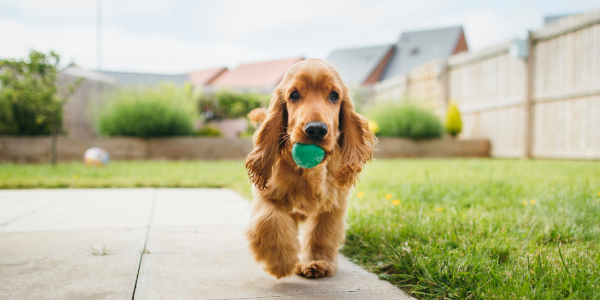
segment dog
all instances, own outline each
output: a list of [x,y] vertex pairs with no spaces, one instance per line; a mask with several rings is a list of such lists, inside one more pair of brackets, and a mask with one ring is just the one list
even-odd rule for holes
[[249,112],[247,116],[249,118],[250,122],[254,128],[258,128],[266,118],[266,111],[264,108],[260,107],[261,108],[256,108]]
[[[247,157],[245,164],[255,195],[250,222],[245,231],[250,250],[256,261],[263,264],[266,272],[278,279],[295,273],[308,278],[318,278],[335,275],[337,271],[338,249],[344,240],[345,218],[348,199],[361,171],[366,162],[371,160],[377,140],[368,127],[368,120],[356,112],[351,97],[351,90],[345,85],[333,64],[319,59],[308,59],[290,66],[282,80],[273,93],[265,120],[253,137],[254,148]],[[291,152],[294,143],[315,144],[325,150],[325,157],[322,163],[311,169],[304,169],[297,166],[292,157]],[[304,222],[301,243],[298,237],[300,222]]]

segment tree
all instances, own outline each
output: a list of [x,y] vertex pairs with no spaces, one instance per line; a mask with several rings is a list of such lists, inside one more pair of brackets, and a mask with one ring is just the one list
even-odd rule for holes
[[62,122],[63,106],[73,92],[76,85],[81,84],[79,79],[75,85],[70,85],[60,90],[57,85],[58,73],[57,69],[61,58],[52,51],[48,54],[35,51],[31,51],[28,60],[0,60],[0,134],[23,135],[51,135],[51,163],[56,165],[56,141],[58,134],[62,132]]
[[445,126],[446,130],[451,136],[455,138],[462,130],[462,123],[460,113],[457,105],[455,102],[451,101],[449,104],[446,116]]

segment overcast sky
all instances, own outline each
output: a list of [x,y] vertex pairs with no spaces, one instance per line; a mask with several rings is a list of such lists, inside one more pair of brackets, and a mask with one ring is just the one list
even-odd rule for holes
[[[241,63],[301,56],[325,58],[333,49],[395,43],[402,31],[406,31],[460,25],[464,26],[469,47],[472,51],[482,49],[507,40],[524,35],[527,30],[535,30],[542,27],[543,17],[547,15],[578,13],[600,8],[600,0],[570,0],[566,1],[544,0],[527,1],[521,0],[484,1],[426,0],[395,1],[381,0],[347,0],[343,1],[309,0],[296,1],[284,0],[210,1],[144,0],[102,0],[102,69],[109,70],[167,73],[181,73],[206,68],[224,66],[232,68]],[[0,0],[0,58],[14,58],[26,56],[31,48],[40,51],[53,50],[61,55],[64,63],[74,61],[82,67],[97,69],[96,16],[96,0]]]

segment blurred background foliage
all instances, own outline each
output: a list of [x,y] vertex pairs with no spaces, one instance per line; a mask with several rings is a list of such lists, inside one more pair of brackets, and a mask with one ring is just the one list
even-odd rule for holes
[[252,110],[259,107],[266,107],[270,100],[270,95],[266,95],[254,93],[243,93],[224,89],[212,94],[202,94],[198,99],[197,103],[199,112],[209,121],[214,120],[244,118]]
[[97,118],[97,131],[104,136],[127,136],[147,138],[152,137],[179,136],[192,135],[194,122],[198,117],[195,107],[194,93],[189,85],[182,89],[168,84],[163,84],[155,88],[131,88],[121,89],[109,95],[106,102],[99,110]]
[[57,67],[61,58],[54,51],[47,54],[35,51],[31,51],[27,60],[0,60],[0,134],[21,135],[49,135],[56,125],[55,131],[61,131],[58,127],[62,126],[63,105],[67,98],[60,95],[56,84],[58,75]]
[[440,138],[443,134],[443,130],[441,122],[438,116],[431,111],[418,105],[410,101],[406,100],[401,103],[379,103],[365,109],[367,118],[372,121],[376,122],[379,130],[377,135],[383,137],[402,137],[416,140],[432,138]]

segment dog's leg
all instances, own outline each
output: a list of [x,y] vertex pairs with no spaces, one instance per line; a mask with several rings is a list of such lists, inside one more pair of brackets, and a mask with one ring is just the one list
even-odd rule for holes
[[303,232],[302,243],[301,261],[296,267],[296,274],[309,278],[318,278],[335,275],[337,270],[338,254],[338,249],[344,240],[344,233],[346,206],[345,204],[336,207],[331,211],[313,216],[309,216],[306,221]]
[[278,279],[292,274],[296,265],[299,260],[298,255],[300,247],[298,237],[297,239],[298,231],[296,222],[282,204],[259,196],[254,200],[252,217],[245,233],[250,249],[253,254],[256,261],[264,263],[266,272],[274,276]]

